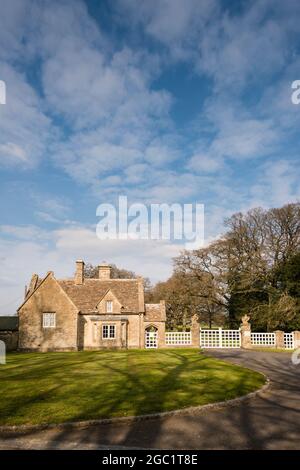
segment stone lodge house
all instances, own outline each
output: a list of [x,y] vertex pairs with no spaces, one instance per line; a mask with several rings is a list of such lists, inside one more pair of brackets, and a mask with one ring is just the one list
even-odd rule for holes
[[96,279],[84,278],[84,261],[76,261],[76,274],[73,279],[57,279],[51,271],[43,278],[33,275],[29,287],[26,291],[24,301],[18,310],[19,328],[19,350],[55,351],[76,350],[87,350],[107,348],[130,348],[163,347],[165,339],[165,327],[166,315],[165,302],[161,301],[157,304],[145,304],[143,278],[131,279],[112,279],[110,275],[110,266],[106,264],[99,265],[99,277]]

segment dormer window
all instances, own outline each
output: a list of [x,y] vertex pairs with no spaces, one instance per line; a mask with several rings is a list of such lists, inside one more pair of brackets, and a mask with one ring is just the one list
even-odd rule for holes
[[113,302],[109,300],[110,301],[106,301],[106,312],[108,313],[112,313],[113,311]]

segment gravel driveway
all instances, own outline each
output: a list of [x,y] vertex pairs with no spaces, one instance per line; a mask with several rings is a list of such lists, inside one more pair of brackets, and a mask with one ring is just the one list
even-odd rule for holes
[[296,366],[291,363],[291,354],[238,350],[211,350],[207,353],[219,358],[260,371],[267,375],[271,381],[270,387],[261,394],[233,406],[199,412],[192,415],[185,414],[127,424],[97,425],[82,429],[55,429],[31,432],[21,436],[0,436],[0,449],[16,448],[33,449],[112,449],[116,448],[189,449],[300,449],[300,365]]

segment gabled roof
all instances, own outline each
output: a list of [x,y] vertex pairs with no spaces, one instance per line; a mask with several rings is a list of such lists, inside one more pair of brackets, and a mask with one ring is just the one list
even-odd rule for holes
[[40,277],[36,274],[33,274],[27,291],[26,294],[25,298],[27,299],[39,286],[43,280],[42,278],[38,278]]
[[[23,302],[19,307],[17,310],[18,313],[21,309],[39,288],[44,282],[50,278],[54,280],[58,285],[61,290],[63,295],[66,295],[69,301],[73,303],[72,300],[67,295],[60,285],[60,284],[54,276],[53,271],[49,271],[44,278],[40,278],[35,273],[32,277],[28,291],[26,293],[25,298]],[[73,304],[73,305],[76,309],[76,305]]]
[[113,297],[116,303],[119,304],[120,308],[123,308],[123,306],[119,300],[114,293],[112,289],[108,289],[105,293],[99,300],[96,306],[96,309],[98,309],[102,301],[108,296],[111,298],[112,297]]
[[59,284],[79,310],[84,313],[94,312],[99,302],[110,289],[121,304],[122,304],[124,313],[139,313],[139,279],[109,279],[105,280],[101,279],[84,279],[84,283],[80,285],[74,283],[74,280],[57,280]]
[[37,274],[33,274],[33,276],[32,276],[29,288],[26,293],[25,298],[21,305],[18,307],[17,311],[19,311],[29,299],[33,294],[45,281],[49,276],[53,275],[53,271],[49,271],[46,276],[42,279],[43,278],[39,278]]
[[18,317],[16,316],[0,316],[0,331],[14,331],[18,329]]

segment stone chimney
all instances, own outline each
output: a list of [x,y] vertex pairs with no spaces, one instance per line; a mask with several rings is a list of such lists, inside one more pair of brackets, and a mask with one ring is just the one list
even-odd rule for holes
[[99,267],[99,279],[105,280],[110,279],[111,275],[111,266],[104,262],[105,263],[100,264]]
[[84,281],[84,261],[80,260],[76,260],[76,265],[75,282],[76,285],[82,285]]
[[143,312],[145,311],[144,292],[144,278],[140,276],[137,278],[138,282],[138,298],[139,308],[139,312]]

